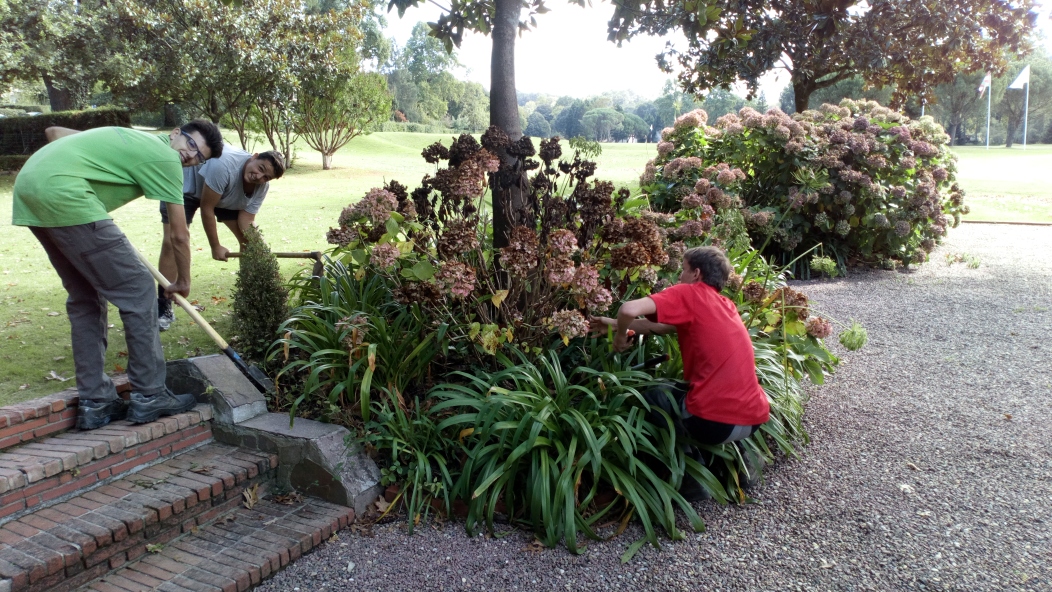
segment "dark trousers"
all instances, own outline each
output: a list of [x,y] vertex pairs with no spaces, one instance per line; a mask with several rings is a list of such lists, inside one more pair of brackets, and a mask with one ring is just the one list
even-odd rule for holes
[[655,409],[660,409],[669,415],[673,422],[673,427],[678,434],[688,435],[700,444],[715,445],[747,438],[760,426],[740,426],[712,421],[691,415],[684,419],[685,400],[689,387],[689,383],[678,381],[649,389],[644,394],[644,398],[652,409],[647,416],[649,421],[660,427],[667,427],[665,420]]
[[133,246],[111,219],[86,224],[63,227],[29,227],[40,242],[61,279],[68,294],[66,309],[71,324],[72,346],[79,397],[86,400],[104,401],[116,398],[115,386],[105,372],[105,354],[108,343],[107,302],[113,303],[118,309],[124,326],[128,352],[127,374],[133,389],[145,395],[163,392],[165,388],[165,360],[159,336],[153,278],[137,257]]

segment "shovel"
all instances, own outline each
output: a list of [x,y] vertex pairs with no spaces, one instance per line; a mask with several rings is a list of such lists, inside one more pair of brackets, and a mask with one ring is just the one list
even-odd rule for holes
[[[274,384],[264,372],[254,365],[249,366],[205,320],[195,308],[181,294],[171,294],[176,301],[186,312],[215,342],[223,352],[260,392],[265,393],[274,391]],[[135,251],[139,259],[146,267],[162,287],[168,288],[170,282],[136,249]]]

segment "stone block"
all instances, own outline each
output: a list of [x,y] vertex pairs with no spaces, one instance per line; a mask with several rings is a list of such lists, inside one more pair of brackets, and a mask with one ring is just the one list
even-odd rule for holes
[[299,418],[291,428],[288,414],[267,413],[234,425],[214,425],[213,430],[215,438],[224,443],[271,452],[278,455],[277,486],[320,498],[333,503],[354,508],[358,514],[363,514],[367,506],[382,491],[379,468],[349,437],[349,431],[345,427]]
[[[266,404],[264,395],[240,371],[227,357],[218,354],[189,359],[189,365],[193,370],[176,370],[176,373],[182,372],[188,381],[193,381],[197,371],[205,387],[202,392],[208,392],[207,386],[211,385],[212,389],[207,396],[212,405],[215,423],[238,424],[260,415],[266,413]],[[169,364],[169,375],[174,372]]]

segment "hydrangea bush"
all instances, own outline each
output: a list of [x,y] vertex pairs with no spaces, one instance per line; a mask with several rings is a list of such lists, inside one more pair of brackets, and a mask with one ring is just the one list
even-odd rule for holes
[[739,181],[739,209],[755,245],[784,254],[783,263],[819,245],[843,265],[851,258],[887,266],[925,259],[950,228],[957,225],[969,209],[963,203],[963,192],[955,180],[956,158],[948,149],[949,138],[930,116],[915,120],[870,101],[847,100],[789,116],[774,108],[762,114],[747,106],[737,114],[726,114],[709,126],[705,112],[698,109],[679,118],[673,127],[663,130],[657,158],[648,163],[640,182],[656,210],[669,211],[699,198],[713,200],[697,182],[709,178],[714,166],[730,166],[714,179],[719,185]]

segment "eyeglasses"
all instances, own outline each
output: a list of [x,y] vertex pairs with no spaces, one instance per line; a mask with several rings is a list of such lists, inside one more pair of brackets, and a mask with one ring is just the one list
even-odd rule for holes
[[196,157],[200,164],[206,160],[196,142],[189,134],[182,130],[180,130],[181,135],[185,136],[187,140],[188,147],[196,153]]

